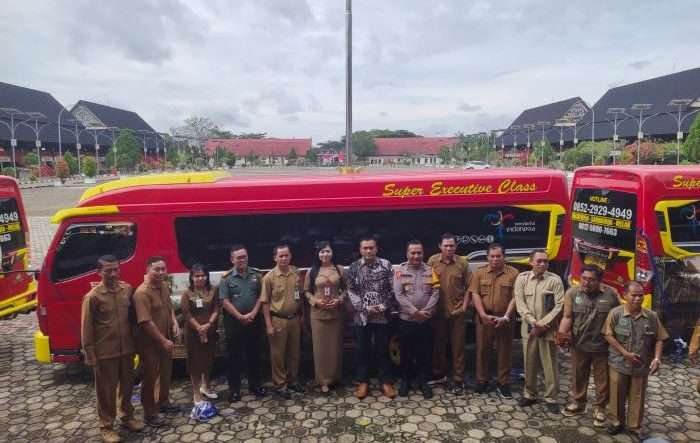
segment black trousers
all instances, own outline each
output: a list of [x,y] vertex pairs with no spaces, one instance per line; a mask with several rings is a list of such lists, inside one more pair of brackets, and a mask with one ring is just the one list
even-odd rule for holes
[[400,367],[402,378],[407,381],[414,377],[418,377],[418,380],[422,383],[427,382],[432,372],[432,328],[429,322],[422,323],[399,320],[398,328],[400,351]]
[[258,315],[252,323],[247,325],[242,324],[232,316],[225,313],[224,321],[226,332],[227,348],[229,368],[228,369],[228,379],[229,391],[239,393],[241,385],[241,375],[244,358],[247,363],[247,372],[249,384],[249,390],[257,389],[261,387],[261,357],[263,337],[264,331],[263,326],[262,315]]
[[369,383],[369,370],[372,366],[376,368],[377,372],[377,377],[380,384],[391,383],[390,378],[389,339],[389,324],[368,323],[366,326],[356,326],[356,334],[358,345],[357,381],[361,383]]

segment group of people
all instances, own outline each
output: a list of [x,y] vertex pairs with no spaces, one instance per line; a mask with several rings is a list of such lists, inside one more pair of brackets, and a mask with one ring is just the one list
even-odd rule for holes
[[[560,412],[557,400],[559,387],[558,346],[572,349],[572,402],[561,411],[566,417],[584,413],[591,368],[597,392],[593,410],[594,424],[616,434],[626,428],[635,433],[641,429],[647,377],[659,367],[663,340],[668,336],[655,313],[641,307],[643,288],[635,281],[626,283],[621,306],[615,291],[601,283],[602,271],[593,265],[584,266],[579,284],[565,291],[561,278],[548,271],[549,259],[545,250],[533,250],[528,260],[532,270],[520,273],[505,262],[505,248],[498,244],[488,245],[487,262],[471,272],[466,258],[456,255],[456,237],[446,232],[438,242],[439,252],[425,260],[423,243],[414,239],[406,244],[406,261],[394,268],[388,260],[379,257],[377,240],[369,236],[359,241],[360,259],[350,264],[347,271],[334,261],[332,245],[327,241],[317,242],[311,268],[303,276],[293,264],[290,246],[282,243],[273,248],[275,267],[264,275],[248,265],[247,247],[235,244],[230,251],[231,269],[223,274],[218,288],[212,287],[207,270],[199,263],[191,267],[188,287],[180,302],[195,407],[217,397],[208,380],[216,352],[218,316],[223,315],[228,362],[229,402],[241,400],[241,376],[245,359],[249,392],[259,398],[267,395],[261,376],[261,357],[264,335],[268,335],[273,393],[286,400],[306,389],[299,381],[300,341],[304,314],[308,312],[312,334],[315,380],[324,395],[342,383],[344,320],[349,317],[356,333],[357,352],[354,396],[361,400],[369,395],[370,370],[374,369],[381,393],[389,398],[409,395],[412,380],[425,399],[433,397],[433,382],[447,382],[446,391],[458,396],[464,394],[466,315],[469,305],[475,306],[476,350],[476,394],[490,391],[489,360],[495,349],[497,364],[495,389],[502,398],[513,398],[510,389],[514,316],[520,314],[525,374],[524,392],[517,403],[525,409],[538,401],[538,373],[543,372],[545,390],[542,397],[549,412]],[[173,342],[181,334],[170,297],[165,260],[161,257],[149,257],[144,282],[134,291],[119,279],[119,262],[114,256],[102,256],[97,267],[102,280],[84,297],[82,311],[82,342],[86,363],[94,367],[100,429],[105,442],[121,441],[113,426],[118,413],[122,426],[137,432],[145,425],[134,417],[131,396],[134,378],[133,355],[139,353],[142,370],[141,400],[146,424],[155,427],[165,424],[160,413],[174,410],[169,398]],[[389,343],[393,322],[399,337],[401,379],[397,391],[392,379]],[[307,299],[310,309],[303,309],[302,299]]]

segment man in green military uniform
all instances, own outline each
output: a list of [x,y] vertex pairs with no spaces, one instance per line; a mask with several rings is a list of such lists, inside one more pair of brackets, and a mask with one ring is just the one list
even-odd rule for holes
[[289,264],[292,256],[288,245],[282,244],[275,247],[273,251],[276,265],[272,270],[265,275],[262,281],[262,291],[260,299],[262,303],[267,333],[270,343],[272,378],[276,394],[281,397],[287,399],[292,398],[288,388],[296,392],[303,392],[304,388],[298,383],[298,377],[300,354],[301,314],[301,290],[299,274],[297,268]]
[[655,312],[641,307],[645,291],[640,282],[630,281],[624,285],[624,296],[626,304],[612,309],[607,318],[603,333],[610,346],[608,363],[610,368],[610,414],[614,419],[607,432],[613,435],[622,431],[626,420],[627,427],[630,432],[641,437],[644,406],[648,375],[655,372],[659,367],[663,343],[669,336]]
[[587,265],[582,268],[579,286],[572,286],[565,294],[564,301],[563,316],[558,333],[558,345],[565,347],[572,346],[572,401],[561,413],[566,416],[572,416],[583,413],[585,409],[589,379],[592,366],[596,393],[593,414],[595,427],[605,427],[605,408],[609,400],[608,381],[608,344],[603,335],[602,330],[610,310],[619,305],[617,294],[613,289],[607,286],[601,286],[602,271],[594,265]]
[[261,384],[260,356],[262,339],[264,333],[262,316],[259,315],[261,306],[260,294],[261,288],[261,277],[259,273],[248,266],[248,254],[246,248],[242,245],[234,245],[231,249],[230,258],[233,265],[232,269],[223,274],[219,287],[219,296],[222,301],[226,334],[226,340],[229,363],[228,379],[229,393],[229,402],[236,402],[240,401],[241,374],[243,355],[247,361],[248,390],[257,397],[263,397],[266,393]]

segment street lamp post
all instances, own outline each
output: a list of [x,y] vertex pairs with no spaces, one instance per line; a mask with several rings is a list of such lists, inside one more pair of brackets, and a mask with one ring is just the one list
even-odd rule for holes
[[15,108],[0,108],[0,110],[10,115],[10,122],[9,126],[5,121],[0,120],[0,122],[10,129],[10,133],[11,139],[10,141],[12,153],[12,160],[14,173],[14,177],[18,178],[16,163],[16,154],[17,140],[15,136],[15,129],[24,121],[20,121],[15,124],[15,115],[26,115],[25,113]]
[[513,140],[514,138],[513,145],[513,159],[515,159],[517,155],[517,131],[522,127],[519,125],[511,125],[511,129],[513,130]]
[[35,144],[37,152],[38,172],[40,178],[42,174],[41,168],[42,164],[41,159],[41,147],[42,145],[39,136],[40,131],[44,127],[49,124],[48,122],[42,125],[41,129],[39,128],[38,119],[46,119],[46,117],[43,113],[39,112],[29,112],[25,114],[32,119],[33,119],[35,124],[33,128],[29,125],[25,125],[32,129],[35,134]]
[[542,136],[540,144],[541,144],[541,167],[544,167],[544,158],[545,136],[545,127],[550,125],[552,123],[548,121],[538,121],[537,124],[541,126],[542,132]]
[[533,129],[535,129],[535,125],[533,124],[525,124],[524,123],[523,128],[525,128],[527,132],[526,156],[526,167],[529,167],[529,156],[530,152],[531,144],[530,134]]
[[562,119],[556,119],[554,126],[557,127],[560,133],[559,148],[559,161],[563,163],[563,147],[564,143],[563,136],[564,129],[568,127],[575,127],[576,123],[569,120],[569,119],[564,118]]
[[644,137],[643,130],[643,125],[645,121],[658,114],[654,114],[645,118],[643,116],[644,111],[651,109],[653,105],[646,103],[641,104],[633,104],[631,107],[632,110],[639,111],[638,130],[637,137],[636,162],[637,166],[640,162],[640,147],[641,141]]
[[674,99],[669,102],[667,106],[678,106],[678,113],[677,118],[674,114],[668,113],[677,121],[677,132],[676,136],[677,146],[677,165],[681,164],[680,163],[680,144],[683,137],[682,124],[685,119],[690,116],[700,111],[700,109],[691,112],[683,116],[682,111],[683,107],[687,107],[694,101],[691,99]]
[[[68,109],[64,107],[62,107],[58,114],[57,122],[58,140],[59,158],[62,158],[62,148],[61,119],[62,113]],[[74,105],[72,105],[68,107],[72,107]]]
[[[612,154],[613,160],[613,165],[617,164],[615,158],[617,154],[617,146],[618,136],[617,132],[618,126],[618,114],[628,115],[625,112],[626,109],[622,107],[612,107],[607,109],[607,114],[614,114],[614,118],[613,127],[614,131],[613,138],[613,150]],[[626,120],[627,119],[622,119],[620,123]]]

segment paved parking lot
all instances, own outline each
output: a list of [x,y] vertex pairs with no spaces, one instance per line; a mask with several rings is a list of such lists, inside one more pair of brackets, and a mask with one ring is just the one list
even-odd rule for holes
[[[437,386],[434,398],[426,401],[420,396],[393,399],[371,396],[360,402],[352,396],[352,379],[345,380],[345,387],[324,398],[310,382],[307,395],[298,395],[287,401],[269,397],[260,401],[246,395],[242,401],[231,405],[222,400],[216,402],[222,415],[199,425],[188,418],[191,396],[188,380],[181,369],[173,380],[173,399],[183,412],[167,416],[169,426],[156,430],[148,428],[141,434],[121,433],[125,441],[163,442],[216,441],[283,442],[309,441],[340,442],[499,441],[522,442],[633,442],[627,434],[612,437],[593,427],[590,411],[584,416],[568,418],[548,413],[540,403],[524,411],[516,405],[522,385],[517,366],[514,371],[516,399],[502,400],[494,394],[476,395],[470,388],[465,396],[453,396]],[[92,374],[82,365],[42,365],[34,361],[32,338],[36,325],[34,313],[0,322],[0,376],[0,441],[22,442],[27,441],[99,441]],[[694,390],[698,369],[689,367],[687,361],[666,357],[660,373],[650,378],[647,405],[646,425],[649,435],[679,442],[700,441],[700,397]],[[40,263],[54,230],[46,216],[30,216],[30,223],[33,246],[33,263]],[[565,404],[570,386],[570,364],[565,354],[562,358],[562,381],[560,403]],[[225,379],[216,373],[215,386],[223,400],[227,395]],[[523,360],[519,351],[514,359],[516,366]],[[469,380],[473,375],[473,361],[470,357]],[[137,416],[143,413],[137,405]],[[475,355],[470,348],[468,357]]]

